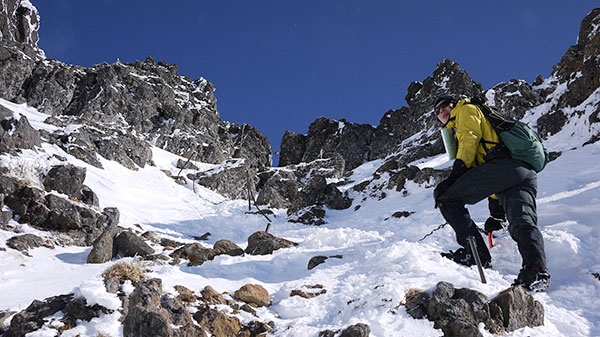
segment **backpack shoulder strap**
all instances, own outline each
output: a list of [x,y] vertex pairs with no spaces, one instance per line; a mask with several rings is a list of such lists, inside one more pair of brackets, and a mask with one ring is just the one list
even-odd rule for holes
[[494,109],[485,104],[476,104],[480,109],[484,115],[488,120],[494,129],[498,133],[509,130],[515,125],[515,121],[507,118]]

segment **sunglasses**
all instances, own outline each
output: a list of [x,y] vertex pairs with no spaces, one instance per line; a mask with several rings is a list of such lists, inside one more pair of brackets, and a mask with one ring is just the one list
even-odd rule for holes
[[439,112],[439,110],[445,108],[449,105],[450,105],[451,102],[449,101],[443,101],[439,103],[436,107],[436,108]]

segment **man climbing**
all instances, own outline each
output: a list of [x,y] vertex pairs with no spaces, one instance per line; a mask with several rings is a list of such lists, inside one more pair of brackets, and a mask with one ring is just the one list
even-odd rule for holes
[[498,197],[499,204],[489,206],[493,217],[500,216],[504,213],[509,224],[508,229],[511,236],[516,242],[523,261],[521,269],[513,285],[521,285],[529,290],[542,291],[548,287],[550,277],[547,271],[543,238],[537,226],[537,218],[535,197],[537,192],[537,173],[531,166],[523,161],[511,158],[509,153],[502,151],[489,152],[499,143],[498,135],[479,107],[470,103],[469,99],[458,100],[451,96],[445,95],[438,98],[434,104],[437,117],[444,127],[455,129],[458,151],[449,177],[439,183],[434,191],[435,203],[448,223],[455,230],[457,241],[463,247],[454,252],[441,254],[456,262],[469,266],[475,263],[467,241],[467,237],[474,236],[479,256],[484,267],[491,267],[491,256],[482,237],[464,205],[474,204],[494,194]]

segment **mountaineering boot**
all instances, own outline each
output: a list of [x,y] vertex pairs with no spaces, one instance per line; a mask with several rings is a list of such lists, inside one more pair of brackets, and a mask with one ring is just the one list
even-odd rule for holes
[[[446,252],[441,253],[441,256],[449,259],[459,264],[466,266],[471,266],[476,265],[475,260],[469,249],[461,247],[455,251],[450,250],[447,254]],[[484,258],[480,255],[481,261],[483,268],[491,268],[491,258]]]
[[517,277],[513,282],[512,286],[520,285],[529,291],[542,292],[546,290],[550,284],[550,276],[546,270],[539,270],[535,268],[525,267],[520,270],[520,271]]

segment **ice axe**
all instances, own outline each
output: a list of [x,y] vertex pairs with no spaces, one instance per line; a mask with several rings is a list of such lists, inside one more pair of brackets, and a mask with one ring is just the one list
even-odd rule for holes
[[472,253],[474,258],[477,265],[481,280],[482,283],[487,283],[486,280],[484,273],[483,267],[478,252],[477,247],[474,236],[470,236],[466,238],[469,244],[471,252]]

